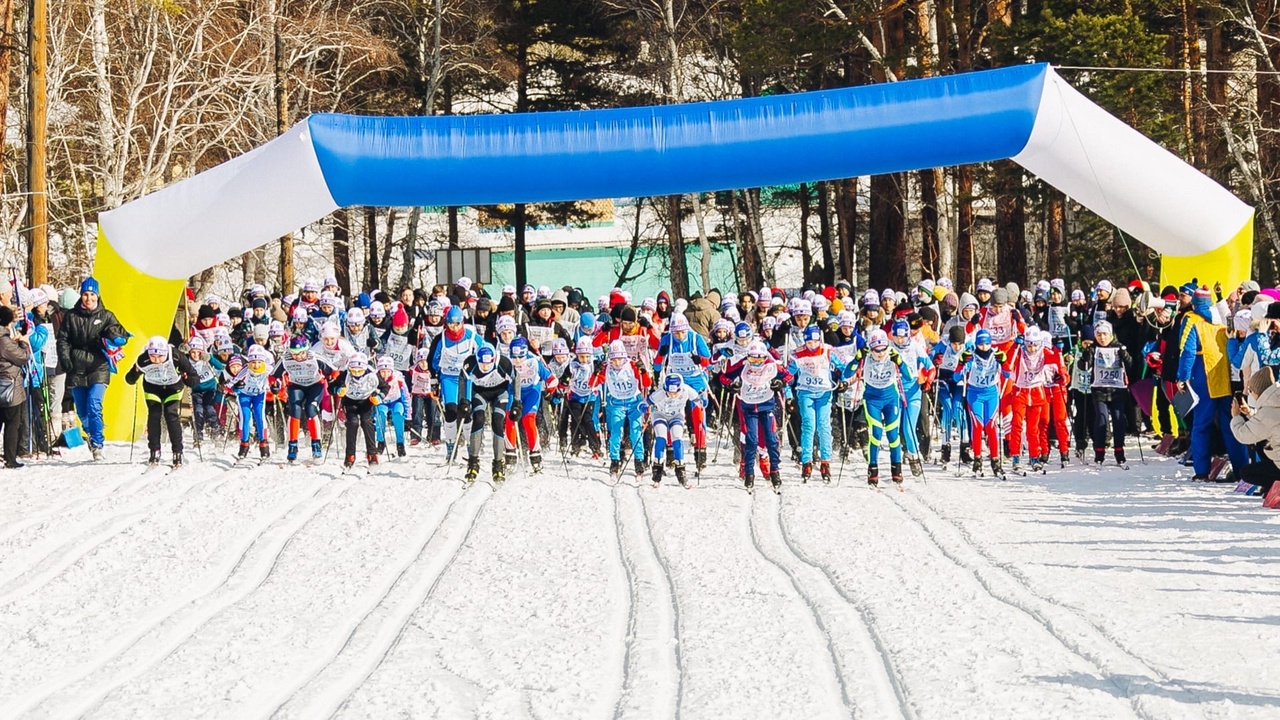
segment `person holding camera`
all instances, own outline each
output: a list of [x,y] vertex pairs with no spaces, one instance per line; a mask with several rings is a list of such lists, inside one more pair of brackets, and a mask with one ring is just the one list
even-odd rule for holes
[[26,402],[26,391],[24,385],[25,369],[32,356],[28,336],[29,326],[25,323],[15,326],[15,310],[8,306],[0,306],[0,423],[3,427],[3,458],[5,467],[11,469],[24,467],[17,459],[21,415]]
[[1250,377],[1245,397],[1233,399],[1232,416],[1230,427],[1233,434],[1240,443],[1249,446],[1257,445],[1261,451],[1257,454],[1259,461],[1250,463],[1237,472],[1237,478],[1261,487],[1264,497],[1280,477],[1280,468],[1277,464],[1280,459],[1280,386],[1276,385],[1272,368],[1264,366]]

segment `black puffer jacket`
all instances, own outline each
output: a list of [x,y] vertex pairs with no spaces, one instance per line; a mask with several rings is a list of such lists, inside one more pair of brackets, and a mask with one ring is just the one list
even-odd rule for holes
[[66,388],[86,387],[96,384],[108,384],[110,379],[110,371],[104,348],[103,340],[127,337],[127,333],[112,313],[100,304],[91,312],[78,303],[66,312],[57,334],[57,348],[60,362],[67,375]]

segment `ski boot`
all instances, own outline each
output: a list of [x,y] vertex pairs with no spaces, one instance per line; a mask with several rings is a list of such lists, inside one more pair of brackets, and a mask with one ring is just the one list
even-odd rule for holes
[[775,469],[770,472],[769,478],[775,494],[780,494],[780,490],[782,483],[779,471]]
[[923,464],[920,455],[916,454],[916,455],[909,456],[908,461],[909,467],[911,472],[914,477],[919,477],[923,475]]
[[1122,446],[1114,449],[1114,454],[1116,461],[1120,468],[1125,470],[1129,469],[1126,461],[1125,450]]
[[541,472],[542,468],[542,453],[536,450],[529,453],[529,460],[532,472],[536,474]]
[[969,465],[973,463],[975,459],[970,450],[968,445],[961,444],[959,452],[959,459],[962,464]]
[[951,454],[951,446],[949,444],[941,446],[940,457],[941,464],[945,466],[950,462]]
[[665,463],[666,467],[670,468],[674,468],[676,461],[674,454],[674,451],[666,456]]
[[175,469],[181,467],[185,464],[184,462],[183,453],[180,451],[175,451],[172,456],[171,467]]
[[832,481],[830,463],[824,460],[820,462],[819,469],[822,479],[825,484],[830,484]]
[[745,489],[750,493],[753,493],[754,487],[754,475],[746,474],[743,479]]
[[635,470],[637,477],[642,476],[646,472],[647,468],[647,464],[644,460],[640,458],[636,458],[634,461]]
[[611,460],[609,473],[612,480],[616,483],[621,474],[622,468],[621,460]]
[[807,483],[812,473],[813,467],[811,462],[803,463],[801,470],[802,479],[802,483]]
[[344,471],[349,470],[354,466],[356,459],[355,455],[347,455],[343,463],[343,467]]
[[396,449],[397,457],[401,458],[405,457],[407,453],[405,443],[399,441],[396,445]]
[[792,462],[798,465],[801,464],[801,456],[799,448],[792,448],[791,453],[791,458]]
[[1065,469],[1068,465],[1070,460],[1070,454],[1066,451],[1062,451],[1060,458],[1060,467]]
[[311,440],[311,450],[313,459],[321,459],[323,456],[323,449],[320,440]]
[[869,486],[878,487],[879,479],[879,474],[878,465],[873,463],[868,466],[867,482]]
[[505,464],[503,460],[496,459],[492,461],[492,477],[495,484],[505,482]]
[[92,460],[96,462],[101,462],[104,458],[102,448],[97,446],[91,446],[90,450],[92,456]]
[[268,441],[263,440],[259,442],[260,459],[264,460],[268,459],[270,455],[270,447]]
[[898,486],[900,490],[904,480],[902,472],[902,467],[900,462],[891,462],[891,476],[892,482]]
[[982,461],[980,457],[976,457],[971,459],[971,469],[975,476],[981,476],[982,470]]
[[652,481],[653,487],[657,488],[660,485],[664,469],[663,463],[659,462],[655,462],[652,471]]
[[465,479],[468,484],[474,482],[477,478],[480,466],[480,461],[478,458],[470,457],[467,462],[467,467],[465,475]]
[[379,453],[374,453],[367,455],[367,461],[370,468],[379,464]]
[[249,451],[249,444],[246,440],[246,442],[241,442],[239,446],[239,450],[237,456],[238,460],[242,460],[248,457]]
[[1101,465],[1105,460],[1105,450],[1100,448],[1095,448],[1094,453],[1094,463],[1097,465]]
[[292,464],[296,461],[298,453],[298,443],[295,441],[289,441],[287,448],[287,461]]
[[[453,463],[453,443],[444,443],[444,461],[447,463]],[[512,453],[507,459],[507,464],[510,464],[516,461],[515,453]]]
[[677,462],[675,466],[675,474],[679,484],[689,490],[692,486],[687,477],[685,465],[681,462]]
[[1003,471],[1001,459],[997,457],[990,457],[990,464],[991,470],[994,476],[1002,480],[1007,479]]
[[1011,460],[1011,473],[1018,475],[1023,475],[1020,464],[1021,456],[1014,456]]
[[[377,444],[377,451],[379,455],[387,453],[387,444],[385,440],[380,440]],[[452,443],[451,442],[450,447],[452,449]],[[452,450],[450,454],[452,455]]]
[[1032,459],[1030,466],[1031,472],[1036,473],[1043,472],[1044,464],[1039,457]]
[[518,459],[518,454],[514,451],[504,451],[504,462],[507,467],[513,466],[517,463]]
[[151,466],[159,466],[161,458],[160,450],[152,450],[151,449],[147,465]]
[[694,452],[695,458],[695,466],[698,472],[701,472],[706,467],[707,461],[707,452],[705,448],[695,448]]

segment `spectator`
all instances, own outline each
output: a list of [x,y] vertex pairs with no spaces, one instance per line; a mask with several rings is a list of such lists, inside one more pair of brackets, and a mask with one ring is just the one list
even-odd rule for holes
[[24,323],[14,328],[15,311],[9,306],[0,306],[0,423],[3,427],[3,458],[5,467],[11,469],[23,467],[17,458],[21,414],[26,402],[26,391],[24,385],[24,369],[32,356],[27,336],[30,328]]
[[1264,497],[1280,475],[1280,467],[1276,464],[1280,459],[1280,387],[1275,384],[1272,368],[1264,366],[1252,375],[1247,386],[1247,402],[1233,402],[1231,429],[1237,440],[1243,444],[1260,446],[1259,461],[1248,464],[1236,474],[1239,479],[1261,487]]
[[101,304],[98,281],[89,276],[80,286],[80,301],[66,313],[57,336],[59,359],[67,374],[66,387],[71,392],[77,413],[88,437],[90,449],[95,460],[101,460],[104,442],[103,399],[112,372],[108,352],[121,352],[128,335],[114,315]]

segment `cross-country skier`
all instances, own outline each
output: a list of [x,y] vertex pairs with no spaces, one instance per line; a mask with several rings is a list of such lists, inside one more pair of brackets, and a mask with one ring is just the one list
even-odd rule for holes
[[664,470],[663,461],[668,444],[675,462],[674,471],[680,484],[686,488],[690,487],[684,464],[684,423],[686,411],[691,403],[696,407],[704,401],[703,394],[685,383],[679,374],[668,374],[663,382],[663,387],[649,394],[647,405],[654,438],[652,480],[655,487],[660,484]]
[[326,378],[334,372],[334,368],[314,354],[305,336],[297,336],[291,339],[288,353],[281,361],[274,374],[283,376],[287,383],[288,442],[287,451],[287,462],[295,462],[298,454],[298,440],[302,425],[305,421],[310,440],[313,459],[322,457],[320,423],[319,417],[326,390]]
[[465,476],[468,482],[474,481],[478,475],[485,434],[487,429],[492,435],[492,477],[495,482],[505,481],[505,466],[503,456],[507,414],[511,403],[515,373],[509,359],[496,354],[491,346],[484,344],[471,356],[464,361],[462,370],[463,380],[462,386],[469,392],[466,404],[471,414],[471,430],[468,447],[468,464]]
[[411,445],[416,445],[425,440],[435,445],[439,445],[439,429],[440,421],[438,409],[437,390],[430,363],[431,348],[418,348],[415,354],[416,362],[409,370],[409,383],[412,401],[411,423]]
[[795,398],[800,421],[800,447],[803,482],[807,482],[812,474],[813,445],[816,432],[819,448],[819,471],[824,482],[831,482],[830,463],[832,456],[832,430],[831,426],[832,394],[836,386],[832,378],[841,375],[845,366],[834,357],[829,346],[824,342],[822,329],[814,324],[804,328],[804,344],[793,353],[788,370],[794,377]]
[[566,416],[570,429],[570,439],[571,453],[576,456],[586,444],[590,448],[594,459],[601,457],[601,443],[599,435],[599,414],[600,400],[598,388],[604,377],[595,360],[595,350],[589,337],[580,337],[577,344],[575,358],[570,361],[561,378],[561,384],[568,389],[568,410]]
[[886,333],[879,329],[871,331],[866,349],[859,352],[853,376],[866,384],[863,400],[864,413],[869,429],[867,483],[873,487],[879,484],[879,449],[887,446],[890,455],[891,479],[899,485],[903,482],[901,466],[902,456],[901,424],[904,399],[902,392],[902,377],[911,371],[897,351],[892,348]]
[[472,329],[464,326],[462,309],[451,306],[445,317],[445,330],[433,342],[431,348],[431,365],[439,384],[440,396],[444,411],[442,435],[446,443],[447,456],[451,462],[455,455],[455,442],[461,434],[460,428],[467,420],[460,411],[459,398],[463,389],[459,387],[461,368],[465,359],[476,351],[483,341]]
[[218,376],[224,366],[221,362],[206,352],[206,341],[198,335],[187,341],[187,355],[195,373],[196,381],[192,389],[193,430],[194,434],[193,445],[199,449],[207,428],[217,428],[219,424],[218,411]]
[[744,361],[726,371],[737,391],[737,403],[742,439],[742,466],[744,485],[749,491],[753,489],[758,447],[763,444],[767,453],[767,465],[761,457],[761,467],[777,493],[781,487],[780,454],[775,413],[777,404],[777,395],[792,378],[763,341],[754,341],[748,350]]
[[386,384],[387,388],[377,406],[375,414],[375,435],[377,439],[379,454],[387,452],[386,429],[389,420],[394,431],[396,440],[396,457],[406,456],[405,437],[405,427],[406,419],[411,419],[411,410],[408,388],[400,372],[395,369],[395,361],[391,355],[382,355],[376,360],[375,367],[382,383]]
[[374,414],[376,407],[389,387],[377,372],[370,371],[368,358],[363,352],[358,352],[349,359],[338,393],[342,400],[346,421],[344,470],[352,468],[356,460],[355,449],[357,434],[363,431],[367,461],[370,466],[378,465],[379,460],[377,449]]
[[515,463],[519,431],[523,430],[529,455],[530,467],[535,474],[541,471],[542,457],[538,431],[537,418],[544,390],[556,387],[558,381],[549,371],[538,355],[530,350],[528,339],[522,337],[512,340],[510,361],[517,380],[517,385],[508,417],[507,426],[506,459],[508,464]]
[[922,340],[912,337],[910,326],[907,320],[900,318],[892,323],[890,336],[893,349],[902,361],[901,387],[904,409],[902,421],[903,444],[912,474],[917,477],[923,474],[920,445],[917,433],[922,405],[923,390],[920,381],[921,376],[933,367],[927,359],[927,350]]
[[186,355],[175,352],[164,337],[157,336],[150,339],[145,349],[125,376],[126,383],[136,384],[139,378],[143,378],[143,390],[147,408],[147,431],[150,454],[148,465],[158,465],[160,461],[160,426],[163,419],[167,428],[172,449],[172,464],[175,468],[183,465],[183,433],[180,420],[180,410],[184,387],[196,386],[197,375]]
[[959,372],[965,384],[965,401],[969,410],[971,439],[973,452],[973,471],[977,474],[981,473],[982,450],[984,438],[988,449],[990,466],[994,476],[1003,477],[999,431],[1000,386],[1007,375],[1004,353],[992,347],[991,333],[983,328],[975,333],[973,351],[966,350],[961,357]]
[[621,449],[625,427],[629,428],[631,444],[635,460],[635,470],[638,478],[645,473],[644,425],[642,407],[645,393],[649,386],[648,376],[643,374],[628,354],[625,344],[620,340],[616,340],[609,345],[609,354],[603,384],[605,393],[604,410],[608,426],[608,449],[611,462],[610,473],[615,482],[622,471]]
[[241,424],[239,458],[242,459],[248,456],[252,426],[258,441],[261,458],[265,460],[270,455],[265,411],[266,399],[273,360],[269,352],[260,346],[255,346],[250,348],[246,355],[246,363],[228,386],[228,392],[236,394],[239,407]]
[[[964,396],[964,378],[956,372],[962,355],[967,348],[965,328],[961,325],[952,325],[948,331],[947,341],[936,344],[932,352],[933,362],[938,371],[937,378],[938,398],[940,411],[942,444],[941,451],[941,462],[945,465],[951,462],[952,444],[953,438],[959,442],[962,449],[968,448],[965,442],[968,436],[968,421]],[[963,463],[968,461],[968,453],[966,449],[959,460]]]
[[706,428],[704,407],[709,402],[708,383],[706,372],[711,360],[711,354],[705,340],[701,335],[691,332],[689,323],[684,314],[673,314],[669,322],[670,332],[662,337],[654,361],[655,374],[660,377],[665,373],[679,376],[685,385],[700,395],[701,402],[693,405],[690,414],[690,429],[693,435],[695,462],[699,472],[706,467]]
[[1125,434],[1127,429],[1127,412],[1126,407],[1129,384],[1126,369],[1132,361],[1125,346],[1113,342],[1112,324],[1104,320],[1094,324],[1094,346],[1083,349],[1076,363],[1091,376],[1090,390],[1094,408],[1093,441],[1095,463],[1102,464],[1105,459],[1107,425],[1110,423],[1116,462],[1123,468],[1127,468],[1124,445]]

